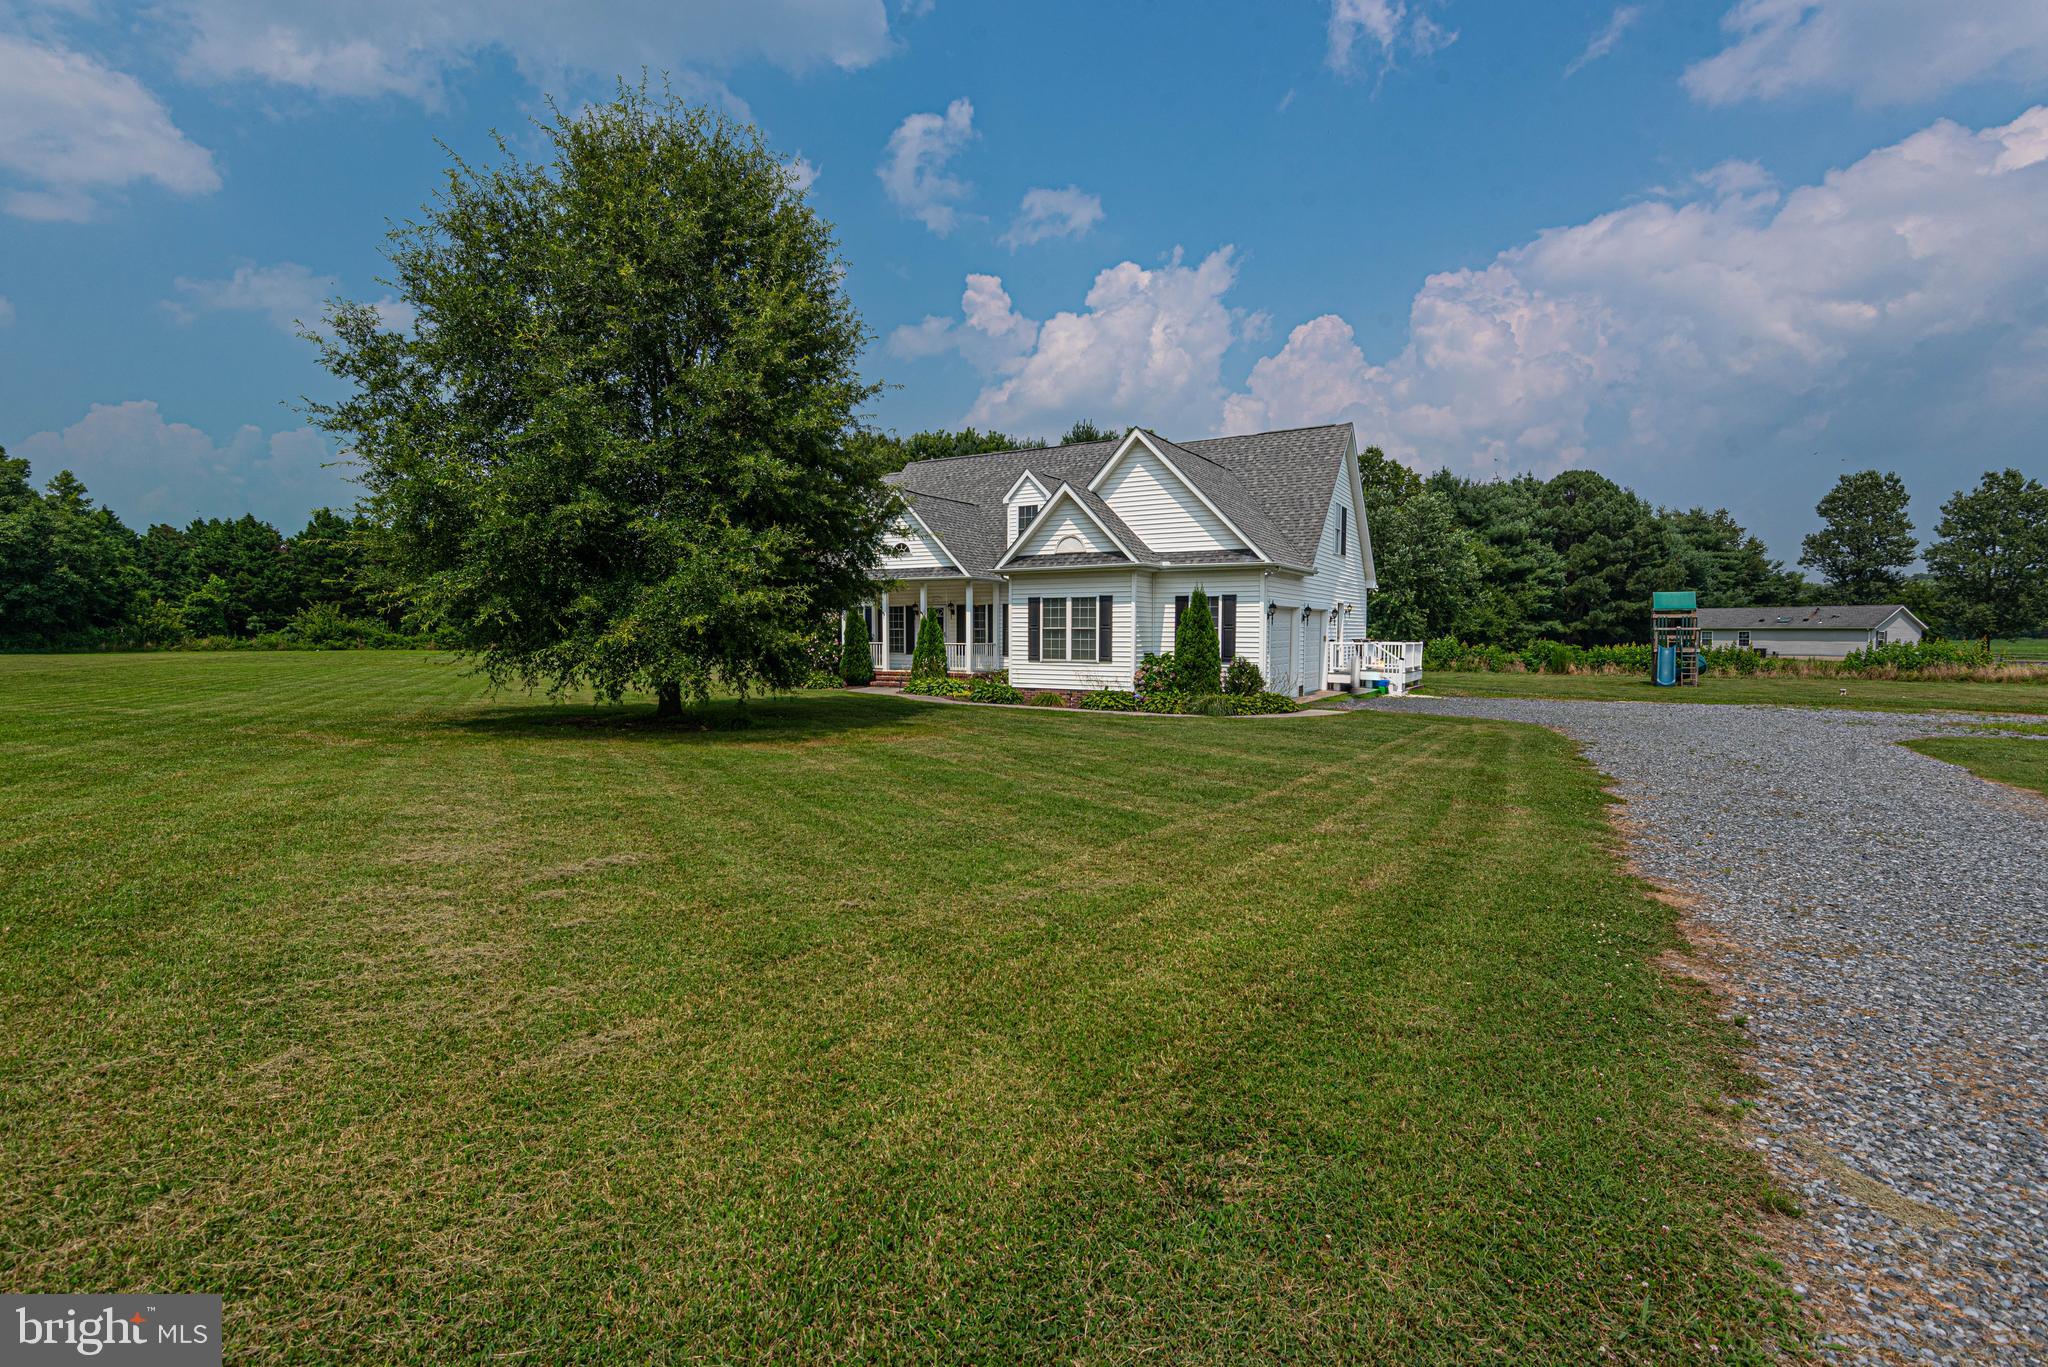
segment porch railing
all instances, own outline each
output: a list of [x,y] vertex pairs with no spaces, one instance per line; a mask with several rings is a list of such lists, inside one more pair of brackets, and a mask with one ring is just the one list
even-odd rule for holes
[[1326,652],[1326,678],[1358,681],[1367,675],[1384,676],[1395,691],[1403,691],[1420,679],[1423,669],[1424,642],[1419,641],[1350,640],[1328,642]]
[[[972,644],[948,642],[946,646],[948,670],[956,673],[987,672],[1003,668],[1004,663],[999,647],[994,643]],[[912,656],[908,651],[889,652],[884,643],[870,642],[870,653],[877,669],[909,669]]]

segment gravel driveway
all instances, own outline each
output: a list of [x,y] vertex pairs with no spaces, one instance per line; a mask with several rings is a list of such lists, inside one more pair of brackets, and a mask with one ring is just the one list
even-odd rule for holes
[[1805,1206],[1793,1279],[1818,1297],[1852,1361],[2048,1361],[2048,801],[1985,781],[1895,743],[1985,718],[1711,705],[1404,698],[1374,707],[1539,723],[1574,737],[1626,798],[1633,857],[1643,874],[1694,899],[1705,939],[1727,943],[1720,960],[1756,1045],[1764,1081],[1753,1134]]

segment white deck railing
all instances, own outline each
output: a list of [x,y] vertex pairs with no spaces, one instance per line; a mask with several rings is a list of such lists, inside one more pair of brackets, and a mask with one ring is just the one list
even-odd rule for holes
[[1403,692],[1420,680],[1423,668],[1424,643],[1420,641],[1351,640],[1327,642],[1326,679],[1358,684],[1368,678],[1384,678],[1393,692]]
[[[949,641],[946,645],[948,670],[952,672],[988,672],[1002,669],[1003,662],[999,647],[994,644],[967,644]],[[871,642],[870,653],[877,669],[908,670],[912,657],[909,651],[889,652],[883,643]]]

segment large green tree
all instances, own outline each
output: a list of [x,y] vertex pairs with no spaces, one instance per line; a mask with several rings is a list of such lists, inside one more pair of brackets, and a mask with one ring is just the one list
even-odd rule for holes
[[491,680],[591,687],[609,699],[634,686],[654,691],[663,716],[720,684],[742,691],[800,684],[817,622],[863,600],[891,509],[871,444],[859,439],[858,413],[876,391],[856,369],[867,333],[844,291],[833,234],[752,127],[625,86],[614,99],[541,126],[547,161],[523,162],[500,137],[492,168],[456,160],[435,200],[388,239],[395,286],[418,320],[394,332],[366,304],[336,304],[322,357],[354,393],[310,412],[357,454],[373,515],[388,527],[393,574],[422,617],[472,653]]
[[1590,470],[1567,470],[1545,484],[1539,498],[1544,524],[1563,566],[1563,583],[1558,599],[1565,639],[1582,645],[1609,644],[1641,640],[1649,630],[1649,594],[1656,588],[1683,588],[1685,571],[1668,564],[1650,505],[1633,492]]
[[1826,581],[1831,594],[1841,601],[1867,603],[1897,599],[1905,568],[1916,558],[1917,546],[1908,512],[1909,497],[1903,481],[1894,473],[1867,470],[1843,475],[1815,507],[1824,525],[1803,539],[1800,563],[1818,571]]
[[1435,489],[1422,488],[1400,501],[1382,507],[1371,524],[1375,566],[1381,589],[1371,596],[1369,621],[1376,637],[1429,640],[1458,634],[1481,579],[1471,536],[1460,526],[1449,500]]
[[2048,486],[2011,468],[1985,474],[1974,490],[1960,491],[1943,505],[1936,540],[1927,547],[1926,562],[1934,577],[1943,624],[1960,635],[2007,636],[2034,632],[2048,625]]
[[0,447],[0,645],[27,648],[108,643],[125,637],[137,596],[145,582],[135,563],[135,535],[109,510],[96,506],[82,483],[69,470],[59,470],[40,495],[31,485],[28,461],[8,457]]

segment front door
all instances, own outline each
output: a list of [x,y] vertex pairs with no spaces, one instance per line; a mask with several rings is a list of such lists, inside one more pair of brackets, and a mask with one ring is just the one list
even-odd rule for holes
[[1294,661],[1297,609],[1281,606],[1268,617],[1268,661],[1266,671],[1269,690],[1293,697],[1297,690]]

